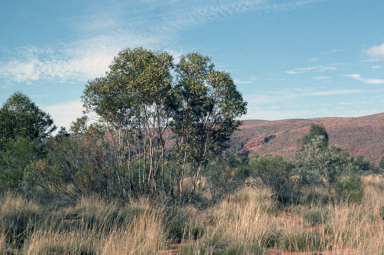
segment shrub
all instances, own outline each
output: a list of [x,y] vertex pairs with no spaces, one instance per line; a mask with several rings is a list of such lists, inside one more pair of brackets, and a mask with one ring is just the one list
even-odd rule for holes
[[305,212],[303,216],[303,220],[307,221],[309,224],[314,225],[322,224],[325,220],[326,215],[322,215],[321,211],[317,210],[310,210],[306,212]]
[[280,202],[284,204],[289,203],[297,202],[299,198],[300,193],[294,179],[293,180],[294,172],[294,164],[290,163],[280,156],[276,156],[266,155],[268,156],[255,158],[250,161],[250,166],[253,171],[253,177],[261,179],[263,184],[271,188],[274,194],[273,197]]
[[256,255],[260,254],[260,255],[264,253],[264,250],[259,244],[255,243],[251,244],[247,243],[248,244],[243,244],[235,243],[237,244],[233,244],[227,247],[224,253],[226,255],[235,255],[252,254]]
[[180,246],[178,250],[179,254],[184,255],[195,255],[193,254],[205,255],[206,253],[205,249],[202,247],[196,244],[184,244]]
[[26,138],[21,137],[17,137],[17,139],[8,141],[0,151],[0,189],[5,190],[12,189],[10,190],[20,191],[24,190],[23,180],[29,175],[29,170],[33,169],[33,165],[41,156],[42,152],[42,148],[37,142],[31,141]]
[[320,251],[325,249],[327,244],[327,240],[319,234],[292,233],[282,237],[281,244],[282,249],[286,251],[292,252],[307,251]]
[[359,203],[361,202],[364,195],[364,189],[365,187],[361,179],[352,174],[345,180],[338,181],[334,189],[335,193],[333,195],[333,199],[338,202]]

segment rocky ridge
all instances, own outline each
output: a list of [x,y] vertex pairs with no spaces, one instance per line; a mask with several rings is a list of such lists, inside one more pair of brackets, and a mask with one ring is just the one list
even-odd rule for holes
[[298,119],[290,119],[274,121],[258,120],[245,120],[239,130],[233,134],[230,145],[237,150],[244,151],[254,151],[262,156],[269,154],[276,155],[280,155],[288,159],[292,159],[294,151],[299,149],[297,141],[308,132],[311,123],[324,125],[328,133],[330,143],[340,145],[344,151],[348,152],[354,156],[362,155],[365,159],[373,163],[377,164],[384,155],[384,113],[366,116],[349,118],[334,117],[326,118]]

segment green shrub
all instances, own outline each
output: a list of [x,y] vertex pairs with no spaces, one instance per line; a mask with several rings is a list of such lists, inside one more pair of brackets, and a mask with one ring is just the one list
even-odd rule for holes
[[249,254],[253,254],[257,255],[260,254],[260,255],[264,253],[264,250],[259,244],[255,243],[251,244],[247,243],[248,244],[241,244],[237,243],[231,245],[226,248],[224,254],[227,255],[238,255]]
[[179,247],[178,252],[182,255],[196,255],[194,254],[205,255],[206,253],[206,252],[204,248],[196,244],[184,244]]
[[261,180],[264,184],[272,189],[273,193],[273,198],[282,203],[283,204],[292,203],[296,203],[300,196],[300,192],[298,188],[297,184],[294,178],[294,164],[286,160],[280,156],[276,156],[266,155],[268,156],[255,158],[250,160],[249,165],[253,172],[253,177]]
[[283,250],[291,252],[314,251],[320,251],[325,249],[327,244],[327,240],[325,238],[318,234],[317,234],[316,234],[294,233],[296,234],[290,234],[282,237],[281,242],[281,246]]
[[279,209],[275,206],[274,205],[270,206],[265,205],[261,205],[255,208],[256,213],[257,212],[260,212],[265,213],[269,215],[277,217],[279,213]]
[[321,213],[321,211],[317,210],[310,210],[306,212],[305,212],[303,216],[303,220],[307,221],[309,224],[314,225],[322,224],[326,219],[326,215]]
[[270,232],[265,234],[264,234],[261,239],[261,245],[264,247],[273,247],[278,246],[279,243],[282,236],[283,235],[279,232]]
[[[41,212],[39,208],[33,204],[27,203],[17,198],[8,198],[2,205],[0,219],[0,230],[5,236],[5,242],[17,246],[15,247],[20,247],[24,244],[25,240],[29,237],[36,227],[38,221],[41,217]],[[17,201],[8,201],[14,199]]]
[[333,199],[338,202],[359,203],[361,202],[364,195],[364,189],[365,187],[363,183],[359,178],[352,174],[345,180],[338,181],[334,189]]

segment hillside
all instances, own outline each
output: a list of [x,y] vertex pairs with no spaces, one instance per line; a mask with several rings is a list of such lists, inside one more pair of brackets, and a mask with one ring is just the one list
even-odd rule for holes
[[297,140],[307,133],[311,123],[318,124],[322,124],[327,130],[331,144],[339,144],[343,150],[349,152],[352,156],[362,155],[365,159],[377,164],[384,155],[384,113],[361,117],[345,118],[336,117],[332,118],[294,119],[290,119],[274,121],[258,120],[245,120],[240,129],[233,134],[230,146],[239,150],[255,151],[260,155],[265,155],[269,154],[276,155],[280,155],[287,158],[292,158],[294,151],[298,149]]

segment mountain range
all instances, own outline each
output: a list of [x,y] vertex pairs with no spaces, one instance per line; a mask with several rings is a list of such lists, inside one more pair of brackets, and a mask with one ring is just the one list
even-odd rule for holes
[[377,165],[384,153],[384,113],[380,113],[372,115],[360,117],[332,117],[305,119],[289,119],[273,121],[261,120],[244,120],[242,126],[232,136],[230,146],[238,151],[253,151],[262,156],[269,154],[274,155],[280,155],[289,159],[293,158],[294,151],[299,150],[298,140],[308,133],[311,123],[319,124],[324,126],[328,134],[330,144],[339,144],[343,150],[348,152],[355,157],[360,155],[364,156],[364,160],[367,160]]

